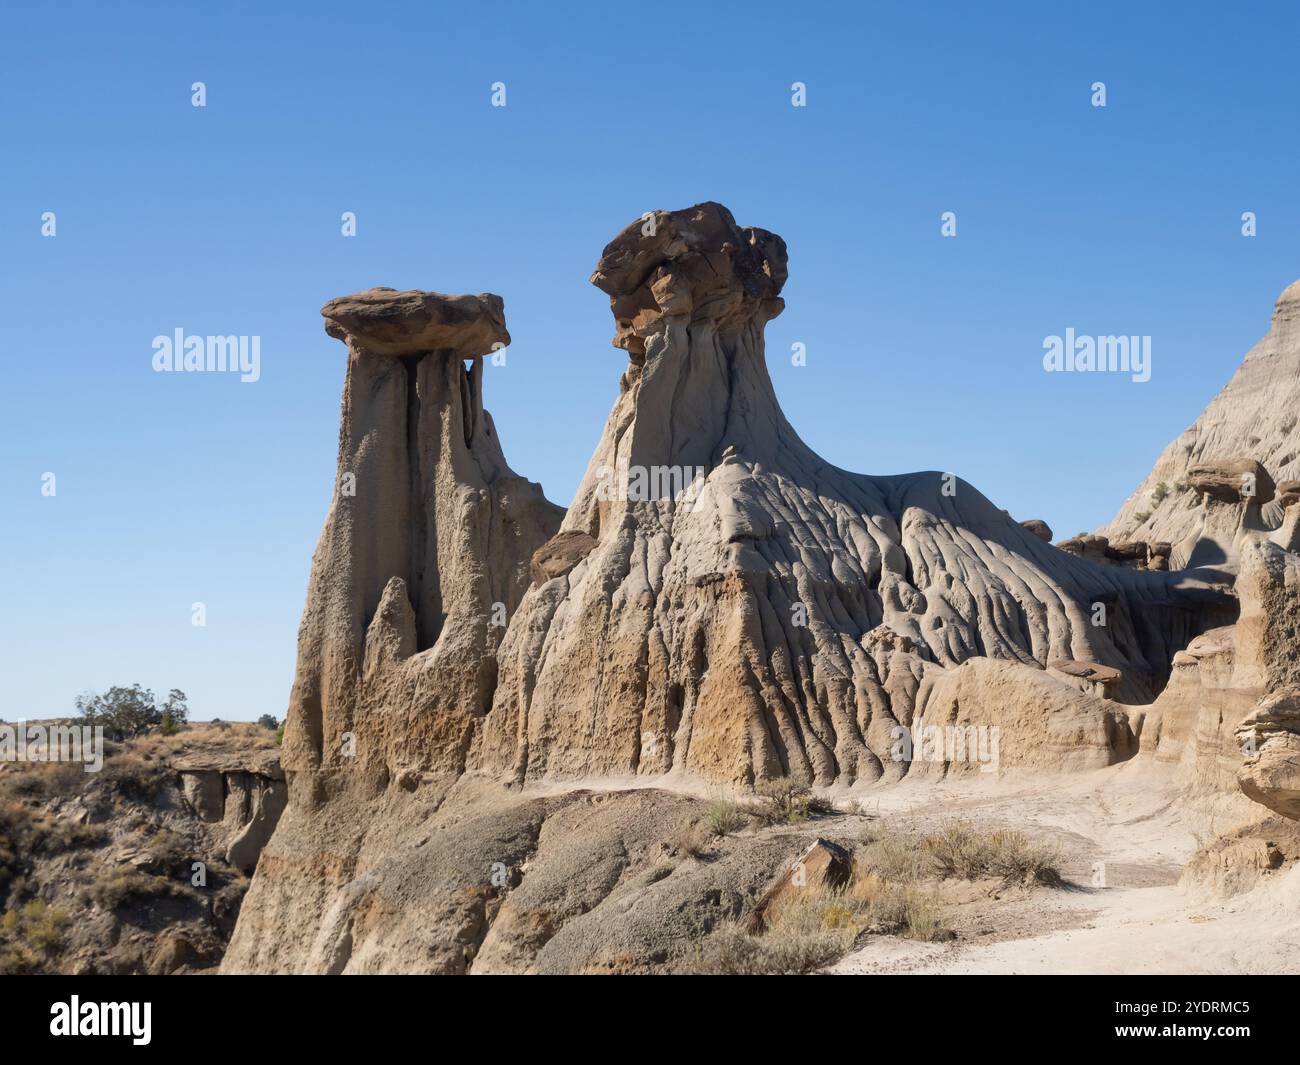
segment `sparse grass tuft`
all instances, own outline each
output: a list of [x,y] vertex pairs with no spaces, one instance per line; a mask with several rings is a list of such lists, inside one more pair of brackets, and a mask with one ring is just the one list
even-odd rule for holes
[[168,781],[169,773],[164,763],[158,760],[154,750],[124,751],[106,759],[104,766],[99,775],[101,779],[120,794],[148,802],[153,801]]
[[726,798],[715,798],[709,804],[706,815],[706,824],[709,832],[716,837],[724,837],[740,829],[745,824],[745,815],[738,804]]
[[690,968],[695,973],[718,975],[802,974],[820,969],[847,953],[865,934],[893,934],[927,942],[952,936],[943,925],[942,909],[931,891],[914,882],[890,882],[873,869],[856,863],[849,883],[840,889],[807,889],[780,897],[766,913],[761,934],[749,934],[741,921],[729,922],[700,944]]

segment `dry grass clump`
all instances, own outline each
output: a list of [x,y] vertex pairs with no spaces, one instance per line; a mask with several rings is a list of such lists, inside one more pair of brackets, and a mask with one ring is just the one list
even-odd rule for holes
[[62,946],[65,927],[69,919],[64,910],[48,906],[43,899],[34,899],[19,908],[6,911],[0,919],[0,974],[11,975],[39,971],[43,959],[56,952]]
[[745,813],[737,803],[727,798],[719,797],[710,801],[706,813],[706,825],[709,832],[716,837],[724,837],[740,829],[746,821]]
[[952,822],[923,840],[922,847],[939,877],[973,880],[989,877],[998,877],[1009,883],[1031,883],[1056,884],[1062,882],[1058,867],[1059,855],[1056,851],[1031,843],[1023,833],[1003,830],[981,833],[964,824]]
[[132,900],[184,895],[184,890],[180,884],[161,876],[152,876],[129,867],[118,867],[99,876],[82,886],[81,893],[86,900],[104,910],[113,911]]
[[133,749],[123,751],[105,759],[104,767],[99,774],[100,779],[120,795],[151,803],[166,785],[170,777],[170,772],[165,763],[150,752]]
[[[750,935],[741,921],[726,923],[700,945],[690,969],[700,974],[800,974],[820,969],[852,949],[865,934],[890,934],[927,942],[953,938],[945,923],[936,880],[998,878],[1010,883],[1059,883],[1058,854],[1031,842],[1022,833],[1004,830],[982,831],[954,821],[928,834],[908,826],[874,826],[858,849],[850,881],[839,889],[809,888],[779,896],[764,917],[765,932]],[[782,780],[766,792],[774,819],[800,818],[801,790]]]
[[699,822],[684,822],[666,842],[674,853],[697,859],[709,853],[713,836]]
[[57,797],[65,797],[79,792],[92,777],[80,763],[62,762],[43,763],[18,763],[6,765],[0,775],[0,797],[41,801]]
[[103,841],[106,832],[101,827],[76,824],[58,819],[16,801],[0,802],[0,895],[7,891],[10,883],[24,872],[33,856],[57,854],[78,847],[95,845]]
[[873,871],[857,866],[849,883],[838,889],[805,889],[780,898],[767,913],[762,934],[749,934],[741,921],[729,922],[702,942],[690,967],[692,972],[704,975],[785,975],[809,973],[825,966],[847,953],[865,934],[892,934],[928,941],[946,936],[940,908],[930,893],[918,884],[888,882]]
[[859,853],[862,863],[887,880],[909,882],[931,879],[956,879],[975,880],[994,877],[1013,883],[1058,884],[1061,879],[1058,868],[1059,856],[1056,851],[1034,844],[1022,833],[1005,830],[981,831],[961,822],[950,822],[933,833],[923,834],[908,828],[876,827]]

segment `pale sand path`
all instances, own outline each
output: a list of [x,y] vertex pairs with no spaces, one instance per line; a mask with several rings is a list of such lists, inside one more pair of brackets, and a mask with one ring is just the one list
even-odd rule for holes
[[[909,795],[906,784],[872,794],[881,815],[910,813],[921,821],[957,817],[980,823],[1012,825],[1043,841],[1055,841],[1064,854],[1063,873],[1077,885],[1089,885],[1092,862],[1105,861],[1109,887],[1035,891],[1018,915],[1029,934],[985,943],[928,944],[884,936],[873,941],[827,970],[837,974],[904,972],[923,974],[1152,974],[1300,973],[1300,867],[1295,867],[1251,892],[1226,900],[1198,898],[1178,888],[1177,873],[1196,847],[1205,820],[1152,788],[1151,767],[1117,767],[1077,777],[1023,783],[970,780],[944,784],[924,798]],[[1046,931],[1034,935],[1033,925],[1039,918]]]

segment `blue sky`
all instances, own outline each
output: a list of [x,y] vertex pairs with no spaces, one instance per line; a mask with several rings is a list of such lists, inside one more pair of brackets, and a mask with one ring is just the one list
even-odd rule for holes
[[[1300,274],[1294,7],[1286,4],[992,4],[672,4],[375,4],[10,5],[0,111],[0,243],[8,308],[0,481],[0,718],[65,713],[77,693],[120,683],[186,690],[194,717],[283,716],[310,559],[331,494],[345,350],[322,333],[319,307],[329,298],[374,285],[502,294],[513,339],[506,367],[488,368],[484,390],[512,465],[566,505],[596,443],[623,369],[604,296],[585,282],[606,240],[644,211],[719,199],[745,224],[780,232],[791,250],[786,313],[768,327],[769,365],[786,414],[812,447],[838,465],[869,474],[952,469],[1018,517],[1044,517],[1061,537],[1106,521],[1267,328],[1273,299]],[[1043,373],[1042,338],[1065,331],[1152,336],[1153,378]],[[180,327],[188,333],[261,336],[262,379],[152,372],[152,338]],[[941,212],[957,212],[958,236],[940,237]],[[1242,211],[1258,214],[1258,237],[1240,235]],[[357,237],[340,236],[341,212],[357,213]],[[1107,107],[1090,106],[1092,82],[1107,83]],[[791,107],[792,82],[807,83],[807,107]],[[507,107],[491,107],[490,85],[506,83]],[[207,107],[191,107],[192,82],[206,83]],[[40,235],[45,211],[56,212],[57,237]],[[807,366],[790,365],[792,343],[806,344]],[[192,603],[206,604],[207,626],[191,625]],[[57,496],[40,494],[45,472],[56,474]]]

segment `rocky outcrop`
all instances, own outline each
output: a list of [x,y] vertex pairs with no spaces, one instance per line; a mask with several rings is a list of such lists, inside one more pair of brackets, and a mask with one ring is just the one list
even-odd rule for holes
[[1044,541],[1051,542],[1053,538],[1053,533],[1049,525],[1040,519],[1028,519],[1021,522],[1022,527]]
[[1173,546],[1166,542],[1126,541],[1111,543],[1107,537],[1093,534],[1085,534],[1059,542],[1057,546],[1067,553],[1096,562],[1141,570],[1165,571],[1169,569],[1168,562]]
[[592,537],[581,531],[565,531],[557,534],[535,552],[531,561],[530,572],[533,583],[539,585],[553,579],[567,575],[574,568],[589,554],[597,543]]
[[818,838],[796,857],[790,865],[763,894],[746,918],[744,928],[753,935],[766,930],[769,918],[784,904],[804,892],[824,892],[842,889],[852,877],[852,862],[849,853],[833,842]]
[[188,755],[177,758],[171,765],[179,777],[181,794],[199,819],[206,823],[221,823],[226,833],[223,850],[226,862],[246,875],[252,875],[263,848],[270,838],[287,802],[287,789],[278,757],[269,752],[258,752],[236,758],[226,755]]
[[1288,818],[1300,819],[1300,689],[1289,687],[1268,694],[1237,726],[1236,736],[1243,753],[1243,762],[1236,778],[1243,792],[1256,802]]
[[1259,462],[1246,458],[1235,458],[1195,464],[1187,468],[1187,484],[1205,499],[1223,503],[1233,504],[1253,501],[1259,504],[1269,503],[1274,497],[1275,487],[1267,470]]
[[910,755],[909,777],[923,778],[1018,772],[1052,773],[1084,771],[1111,765],[1132,756],[1137,745],[1124,707],[1101,697],[1102,687],[1053,669],[1045,671],[1019,663],[974,657],[953,670],[931,670],[922,681],[916,700],[916,714],[900,748]]
[[[1174,657],[1170,684],[1144,713],[1141,728],[1141,756],[1174,766],[1174,779],[1188,795],[1248,820],[1260,820],[1264,808],[1292,817],[1300,815],[1300,679],[1300,558],[1260,536],[1242,541],[1236,590],[1241,603],[1238,623],[1202,634]],[[1243,804],[1242,794],[1258,805]]]
[[[1300,281],[1287,288],[1276,302],[1270,330],[1248,353],[1233,377],[1190,427],[1163,451],[1150,473],[1109,524],[1096,531],[1113,539],[1166,541],[1174,545],[1172,566],[1235,566],[1235,544],[1243,530],[1276,531],[1294,494],[1273,490],[1274,479],[1284,484],[1300,476],[1300,453],[1296,429],[1300,412]],[[1255,490],[1252,496],[1243,495],[1243,486]]]
[[1091,662],[1082,662],[1070,659],[1056,659],[1048,663],[1049,672],[1063,679],[1080,690],[1103,697],[1117,689],[1122,679],[1122,673],[1117,669]]
[[[283,749],[290,803],[262,860],[248,918],[241,924],[226,960],[228,968],[247,968],[267,950],[292,944],[304,971],[338,972],[350,958],[401,952],[390,928],[367,943],[366,908],[392,857],[413,847],[404,831],[466,766],[478,727],[490,707],[496,683],[498,644],[530,581],[533,554],[557,532],[562,511],[508,467],[482,396],[483,356],[508,342],[501,298],[373,289],[327,303],[322,311],[328,334],[346,342],[348,354],[335,494],[313,562]],[[250,829],[231,845],[233,858],[243,857],[259,846],[268,818],[249,796]],[[315,937],[301,943],[288,928],[306,916]],[[412,921],[437,895],[404,903]],[[418,968],[438,968],[426,956]]]

